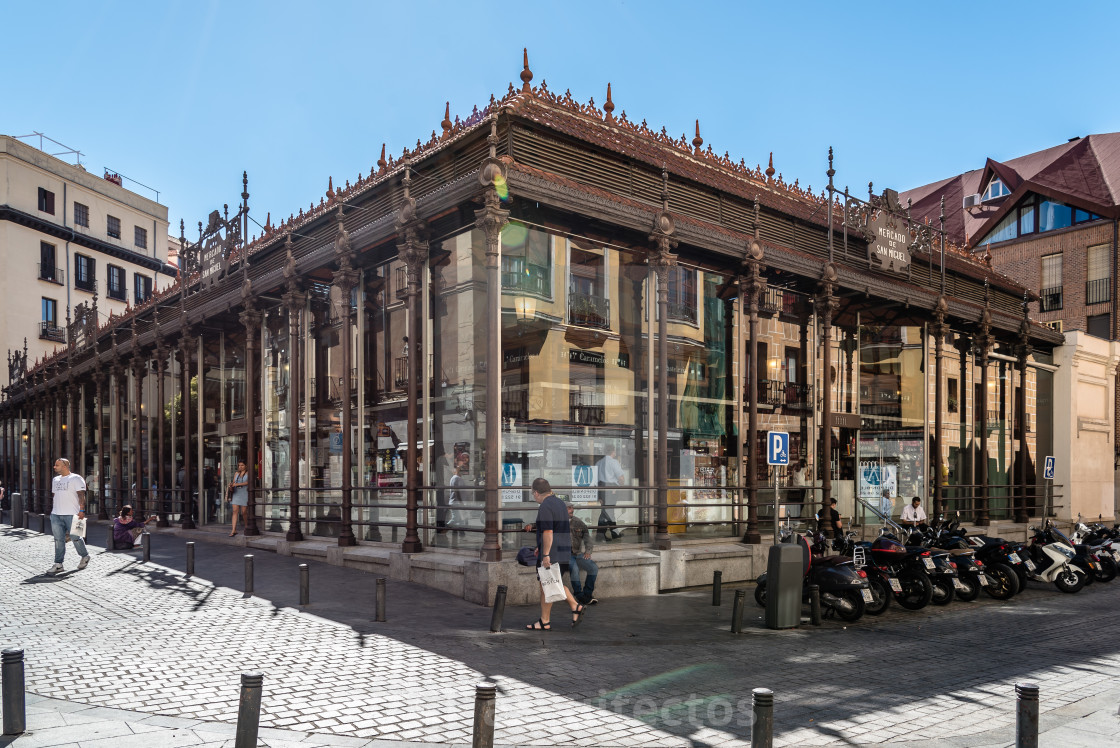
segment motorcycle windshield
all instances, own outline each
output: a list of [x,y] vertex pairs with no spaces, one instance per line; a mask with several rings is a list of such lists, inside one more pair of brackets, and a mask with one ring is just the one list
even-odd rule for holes
[[1063,542],[1072,546],[1073,544],[1067,536],[1061,531],[1056,528],[1050,527],[1051,531],[1055,538]]

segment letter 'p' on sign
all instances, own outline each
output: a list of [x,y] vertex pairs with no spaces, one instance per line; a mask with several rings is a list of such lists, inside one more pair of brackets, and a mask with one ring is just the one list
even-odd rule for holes
[[767,434],[767,463],[770,465],[789,465],[789,436],[788,432],[770,431]]

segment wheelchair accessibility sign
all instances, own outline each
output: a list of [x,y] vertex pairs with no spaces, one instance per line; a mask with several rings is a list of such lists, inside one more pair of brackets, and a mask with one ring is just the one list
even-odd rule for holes
[[788,432],[770,431],[767,434],[767,464],[772,465],[789,465],[789,436]]
[[1043,477],[1047,480],[1053,480],[1055,471],[1055,457],[1051,456],[1047,456],[1045,459]]

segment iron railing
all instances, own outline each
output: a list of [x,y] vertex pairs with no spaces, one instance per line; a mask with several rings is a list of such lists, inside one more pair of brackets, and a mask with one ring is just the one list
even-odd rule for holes
[[791,408],[809,408],[809,385],[792,383],[780,380],[760,380],[758,384],[759,388],[759,403],[771,406],[779,406]]
[[1110,278],[1105,278],[1086,281],[1086,304],[1093,304],[1104,303],[1110,301]]
[[568,296],[569,322],[574,325],[606,329],[610,327],[609,317],[610,313],[609,306],[609,300],[600,296],[592,295],[570,290]]
[[74,286],[79,289],[91,292],[96,292],[96,277],[92,275],[84,277],[79,275],[74,278]]
[[40,323],[39,330],[39,339],[49,340],[57,342],[65,342],[66,338],[65,333],[65,329],[52,322],[46,321]]
[[50,264],[39,263],[38,268],[38,279],[61,285],[63,284],[64,273],[63,269]]
[[551,273],[548,267],[534,264],[529,262],[523,257],[511,256],[502,256],[501,281],[503,290],[511,290],[531,293],[543,296],[551,296]]
[[1058,310],[1063,309],[1063,289],[1060,287],[1045,288],[1041,290],[1041,299],[1040,304],[1042,312]]
[[697,312],[695,304],[672,302],[671,300],[668,304],[668,318],[671,320],[680,321],[692,324],[697,324]]

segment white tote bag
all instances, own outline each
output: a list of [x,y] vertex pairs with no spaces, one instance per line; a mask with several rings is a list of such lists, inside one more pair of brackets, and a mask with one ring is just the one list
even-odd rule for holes
[[545,602],[550,603],[554,603],[566,599],[566,592],[562,580],[561,571],[558,564],[553,564],[547,569],[540,567],[537,568],[538,574],[545,597]]
[[87,522],[86,518],[80,518],[75,514],[72,519],[70,530],[70,536],[84,538],[86,534],[87,526]]

